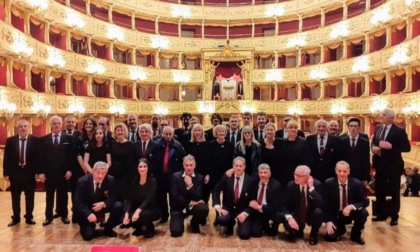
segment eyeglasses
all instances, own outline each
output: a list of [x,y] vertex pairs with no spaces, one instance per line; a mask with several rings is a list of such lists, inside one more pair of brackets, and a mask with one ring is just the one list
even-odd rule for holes
[[293,173],[294,175],[295,176],[299,178],[305,177],[309,175],[304,175]]
[[104,123],[99,123],[98,125],[103,126],[107,125]]
[[245,132],[244,130],[244,134],[252,134],[252,132]]

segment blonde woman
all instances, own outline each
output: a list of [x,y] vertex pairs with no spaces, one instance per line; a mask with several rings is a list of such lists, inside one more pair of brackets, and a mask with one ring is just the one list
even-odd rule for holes
[[255,138],[253,129],[249,126],[244,126],[241,131],[241,138],[239,142],[235,146],[235,156],[243,156],[246,162],[245,172],[250,175],[256,175],[258,170],[259,165],[261,160],[261,154],[260,147],[261,145]]

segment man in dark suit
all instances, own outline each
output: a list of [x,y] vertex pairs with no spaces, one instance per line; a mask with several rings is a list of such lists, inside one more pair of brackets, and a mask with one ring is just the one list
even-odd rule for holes
[[328,123],[328,134],[331,135],[338,137],[340,136],[340,127],[338,121],[334,120],[330,120]]
[[[278,228],[283,216],[280,210],[281,187],[278,181],[271,177],[271,171],[268,164],[261,164],[258,168],[258,173],[259,179],[254,180],[254,182],[251,188],[251,201],[249,206],[252,210],[249,218],[252,220],[251,236],[256,237],[262,237],[263,230],[267,235],[274,236],[278,234]],[[270,228],[269,222],[271,219],[273,223]]]
[[64,121],[65,123],[65,130],[64,128],[63,132],[69,135],[73,136],[73,139],[75,143],[82,134],[82,132],[75,129],[75,128],[77,121],[75,116],[71,115],[69,116],[67,116]]
[[140,140],[138,125],[138,119],[136,115],[132,114],[131,114],[127,116],[128,131],[129,129],[128,136],[128,140],[134,143]]
[[243,127],[246,126],[250,126],[252,129],[251,121],[252,123],[252,114],[249,112],[244,112],[242,115]]
[[327,122],[323,119],[319,119],[315,124],[317,132],[316,134],[311,135],[306,138],[308,147],[307,163],[311,170],[312,176],[322,182],[326,179],[330,177],[334,176],[335,165],[338,160],[338,151],[339,139],[336,137],[331,135],[327,133],[328,126]]
[[263,141],[265,137],[264,129],[266,124],[267,124],[268,120],[267,121],[267,116],[265,112],[259,112],[256,114],[257,120],[257,128],[254,128],[254,135],[257,141]]
[[74,144],[72,136],[62,133],[62,118],[58,116],[53,116],[50,120],[51,129],[52,133],[46,135],[40,139],[40,153],[44,153],[44,155],[40,155],[40,170],[39,178],[41,182],[45,182],[46,194],[46,205],[44,226],[51,224],[53,217],[54,197],[57,193],[57,212],[61,217],[62,222],[65,224],[69,224],[67,204],[68,204],[68,195],[69,181],[72,175],[72,171],[76,166],[76,158]]
[[361,137],[359,133],[360,125],[360,119],[356,118],[353,118],[348,121],[349,134],[341,139],[340,137],[339,152],[340,160],[343,160],[350,164],[352,177],[357,179],[361,181],[368,182],[370,181],[370,152],[369,141]]
[[152,172],[156,178],[158,187],[157,188],[157,195],[158,203],[162,211],[162,215],[160,223],[164,223],[167,222],[169,216],[167,199],[170,192],[171,179],[173,174],[177,172],[182,171],[183,166],[183,162],[182,160],[185,155],[184,149],[178,141],[174,139],[174,129],[170,126],[168,126],[163,129],[163,137],[159,140],[158,145],[156,148],[156,155],[155,164]]
[[350,176],[350,167],[348,163],[344,161],[339,161],[336,165],[335,171],[337,176],[327,179],[324,183],[323,198],[326,203],[324,206],[324,212],[326,224],[326,229],[325,240],[334,242],[337,241],[339,236],[345,234],[346,230],[345,224],[355,221],[351,232],[351,240],[362,245],[366,243],[361,236],[361,232],[367,219],[368,215],[366,208],[369,204],[369,200],[365,195],[361,181]]
[[215,136],[213,134],[213,128],[218,125],[221,124],[223,120],[219,113],[214,113],[211,117],[211,122],[213,127],[205,131],[205,133],[207,136],[207,141],[211,141],[215,139]]
[[[375,191],[378,214],[372,221],[383,221],[387,219],[387,214],[391,217],[390,225],[394,226],[398,224],[400,205],[400,185],[401,175],[404,170],[404,162],[401,155],[402,152],[409,152],[411,148],[405,129],[401,128],[394,123],[395,115],[395,111],[391,109],[386,109],[383,111],[382,118],[383,124],[377,125],[375,129],[374,136],[372,143],[372,151],[373,153],[372,162],[375,169]],[[392,198],[389,213],[385,212],[385,207],[387,192],[391,195]]]
[[177,139],[182,139],[183,134],[188,132],[189,128],[189,121],[192,116],[190,113],[186,112],[185,112],[181,115],[180,119],[182,122],[182,127],[174,130],[174,133],[177,137]]
[[138,174],[137,168],[138,162],[141,158],[146,158],[151,164],[153,168],[156,156],[156,151],[158,144],[151,139],[152,133],[153,135],[153,130],[150,124],[145,123],[140,125],[138,129],[140,136],[140,141],[135,142],[133,145],[133,152],[134,152],[131,156],[132,158],[131,165],[134,169],[129,172],[133,176]]
[[34,201],[36,181],[35,182],[35,177],[37,170],[37,164],[38,138],[29,134],[29,129],[30,125],[28,121],[24,120],[19,120],[17,124],[18,131],[18,135],[7,138],[4,152],[3,167],[3,175],[6,182],[10,182],[10,189],[11,193],[13,214],[12,219],[8,226],[14,226],[20,222],[20,216],[21,209],[20,207],[21,197],[22,190],[25,194],[25,201],[26,211],[25,215],[26,223],[31,225],[36,224],[33,218]]
[[153,132],[152,136],[154,137],[161,134],[162,129],[161,129],[159,125],[160,123],[160,119],[159,115],[155,114],[153,114],[151,118],[151,122],[150,123],[152,127]]
[[195,159],[192,155],[188,155],[183,158],[183,163],[184,171],[181,171],[174,173],[171,181],[171,188],[170,192],[171,196],[170,203],[171,208],[170,231],[172,237],[177,237],[182,236],[184,229],[184,219],[189,215],[193,215],[190,224],[193,233],[200,233],[199,224],[206,225],[206,220],[209,210],[208,206],[204,203],[202,195],[202,188],[204,184],[204,179],[203,175],[194,172],[196,165]]
[[[153,136],[152,140],[158,142],[163,136],[163,131],[164,127],[169,126],[169,124],[168,120],[164,119],[163,118],[160,122],[159,128],[159,132],[161,132],[157,135]],[[176,136],[177,135],[173,136],[176,137]]]
[[[359,118],[359,133],[358,131],[359,137],[366,139],[366,140],[370,141],[370,140],[369,136],[365,133],[361,132],[360,128],[361,126],[361,122]],[[345,137],[348,136],[349,132],[344,132],[338,137],[343,138]],[[347,120],[347,125],[348,125],[350,121],[354,119],[356,117],[349,117]],[[357,117],[356,119],[358,119]]]
[[85,175],[78,180],[77,185],[75,205],[75,209],[77,214],[81,237],[86,241],[92,240],[96,235],[95,229],[96,223],[104,222],[105,213],[110,213],[108,220],[106,222],[104,230],[104,235],[111,237],[116,237],[117,235],[112,229],[117,225],[122,216],[122,202],[116,201],[115,192],[114,177],[107,175],[108,169],[108,165],[104,162],[96,162],[92,169],[92,173]]
[[[248,206],[251,199],[251,194],[252,178],[244,172],[245,170],[245,159],[242,157],[236,157],[233,161],[233,175],[231,176],[224,175],[214,187],[212,195],[213,206],[216,211],[216,223],[224,227],[227,227],[224,236],[233,235],[233,230],[236,219],[238,222],[238,227],[237,232],[240,239],[249,239],[251,236],[251,220],[247,218],[251,212],[246,212]],[[221,205],[220,197],[223,192],[223,204]]]
[[318,235],[319,229],[322,223],[323,215],[322,209],[323,203],[321,188],[322,186],[321,182],[310,176],[311,171],[309,167],[304,165],[296,167],[294,174],[294,181],[290,181],[287,185],[284,192],[283,212],[285,219],[284,225],[289,234],[289,240],[294,241],[298,238],[303,238],[303,233],[306,223],[312,226],[309,241],[310,245],[316,245],[318,242]]
[[[285,115],[283,119],[283,128],[276,131],[275,136],[277,138],[287,138],[288,136],[286,130],[287,123],[293,118],[289,115]],[[305,135],[303,131],[299,130],[298,131],[298,136],[304,138],[305,138]]]
[[113,134],[111,130],[108,128],[110,128],[110,124],[108,118],[104,117],[101,117],[98,122],[98,126],[102,127],[105,131],[105,138],[108,145],[110,145],[111,142],[114,141]]
[[229,130],[227,134],[225,139],[228,141],[232,142],[234,145],[241,140],[240,137],[241,135],[239,127],[239,121],[238,116],[234,115],[232,115],[229,120]]

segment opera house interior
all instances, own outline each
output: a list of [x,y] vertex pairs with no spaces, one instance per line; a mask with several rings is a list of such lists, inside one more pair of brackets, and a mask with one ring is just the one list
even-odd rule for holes
[[[282,128],[284,115],[291,115],[305,134],[313,133],[317,119],[337,120],[343,133],[348,131],[346,121],[350,116],[361,119],[361,130],[371,136],[377,124],[381,123],[380,113],[385,108],[393,108],[397,113],[395,123],[405,128],[411,144],[411,152],[403,154],[406,166],[420,166],[420,0],[0,0],[0,147],[2,156],[7,138],[16,134],[16,123],[21,117],[31,122],[31,133],[38,137],[51,132],[49,118],[55,115],[63,116],[75,115],[80,129],[84,117],[109,117],[111,125],[125,121],[128,114],[136,114],[141,122],[149,122],[152,115],[157,114],[175,128],[181,127],[180,115],[187,111],[200,119],[205,128],[211,128],[211,115],[218,112],[226,124],[230,116],[250,112],[256,125],[256,112],[264,112],[277,128]],[[30,231],[24,229],[0,231],[0,244],[11,251],[28,248],[40,251],[86,251],[93,243],[83,243],[77,235],[77,228],[55,227],[45,231],[41,224]],[[273,251],[280,249],[308,250],[307,244],[293,245],[283,241],[264,238],[260,241],[216,240],[209,235],[203,237],[188,236],[178,240],[169,240],[162,230],[152,241],[144,241],[147,251],[173,251],[190,251],[224,249],[228,251],[257,248]],[[367,243],[365,249],[382,251],[398,246],[399,233],[404,233],[408,243],[405,251],[412,251],[413,244],[419,244],[415,237],[420,218],[415,216],[415,220],[402,221],[398,231],[380,232],[370,224],[366,237]],[[319,250],[354,250],[356,245],[323,243]],[[137,240],[119,241],[103,238],[94,244],[138,244]],[[10,209],[10,194],[2,193],[3,209]],[[9,187],[0,172],[0,188],[4,191]],[[408,216],[416,205],[400,210]],[[9,218],[7,213],[3,213],[0,227]],[[43,198],[37,194],[37,204],[43,206]],[[35,210],[41,219],[43,207]],[[402,231],[405,224],[410,231]]]

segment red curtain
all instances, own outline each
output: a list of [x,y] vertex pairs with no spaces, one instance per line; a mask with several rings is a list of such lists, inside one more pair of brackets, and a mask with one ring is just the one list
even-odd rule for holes
[[405,78],[406,74],[402,74],[404,75],[391,77],[391,94],[396,94],[404,90],[405,86]]
[[6,63],[3,67],[0,63],[0,86],[7,86],[7,80],[6,76],[7,72],[7,68]]
[[18,69],[13,69],[13,80],[14,82],[19,88],[24,90],[25,88],[25,81],[26,83],[25,76],[25,70],[22,71]]
[[241,63],[239,62],[220,62],[218,66],[215,70],[215,74],[214,78],[217,76],[221,75],[224,78],[229,78],[233,76],[234,74],[239,75],[242,77],[241,73],[241,69],[237,64],[241,65]]

